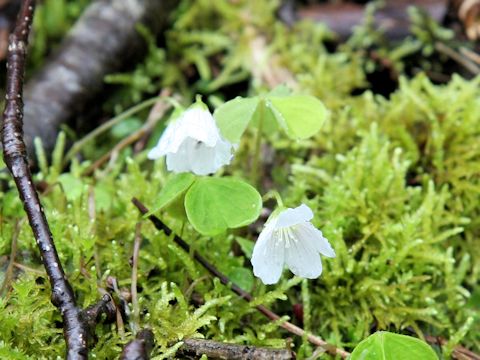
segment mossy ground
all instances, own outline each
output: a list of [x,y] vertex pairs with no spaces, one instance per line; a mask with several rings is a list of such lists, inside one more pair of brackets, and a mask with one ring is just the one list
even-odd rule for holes
[[[162,219],[210,261],[256,297],[250,305],[210,276],[168,237],[143,220],[130,201],[134,195],[150,207],[168,175],[160,161],[153,163],[146,159],[146,153],[125,149],[111,166],[88,177],[81,174],[102,152],[112,147],[119,137],[137,128],[148,115],[142,112],[104,136],[97,144],[90,143],[82,150],[87,159],[62,169],[63,142],[61,138],[49,164],[41,156],[35,180],[47,186],[41,197],[62,261],[82,307],[98,300],[109,276],[117,279],[120,290],[131,287],[131,259],[137,222],[142,222],[138,280],[141,323],[124,324],[124,334],[114,325],[98,325],[92,358],[115,359],[136,326],[150,326],[156,334],[157,346],[153,352],[157,359],[172,357],[181,338],[196,336],[244,344],[284,347],[292,336],[254,310],[254,304],[263,304],[337,346],[350,349],[378,328],[410,334],[443,336],[451,341],[437,352],[446,359],[453,346],[459,343],[480,352],[480,204],[480,78],[468,79],[455,75],[445,84],[435,84],[421,71],[408,75],[406,55],[428,58],[428,40],[420,30],[402,44],[388,45],[366,24],[345,44],[330,52],[325,44],[332,36],[322,25],[300,23],[289,29],[273,17],[279,1],[199,1],[182,3],[171,19],[172,25],[161,47],[145,32],[150,45],[149,55],[132,73],[108,76],[108,83],[121,84],[104,108],[117,113],[168,86],[188,105],[197,92],[212,106],[235,96],[262,93],[281,80],[293,85],[297,91],[317,95],[331,111],[329,119],[316,138],[294,143],[280,133],[269,133],[263,144],[265,173],[260,192],[277,189],[289,207],[304,202],[315,211],[314,222],[335,247],[337,258],[324,260],[324,274],[315,281],[302,281],[287,272],[276,286],[265,286],[253,277],[248,255],[258,230],[256,226],[211,238],[198,236],[190,226],[162,212]],[[4,278],[13,238],[18,236],[13,282],[0,299],[0,357],[12,359],[61,358],[65,352],[59,314],[50,302],[49,286],[17,193],[7,173],[0,174],[8,185],[1,194],[0,281]],[[359,39],[390,57],[401,75],[398,89],[387,97],[370,92],[366,74],[371,70]],[[234,163],[224,171],[249,179],[255,132],[246,133]],[[52,42],[52,25],[46,21],[38,26],[33,38],[33,54],[44,54],[35,35]],[[300,359],[310,356],[314,350],[305,339],[293,339],[293,347]],[[266,67],[251,67],[253,56],[260,56]],[[445,34],[430,26],[421,28],[432,36]],[[159,125],[149,145],[153,145],[164,125]],[[303,320],[296,315],[297,303],[303,305]],[[72,10],[63,14],[66,23],[73,21]],[[67,9],[74,9],[73,2],[62,1]]]

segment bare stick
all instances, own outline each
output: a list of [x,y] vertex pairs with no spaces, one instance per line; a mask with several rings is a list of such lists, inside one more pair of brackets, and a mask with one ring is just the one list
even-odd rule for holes
[[[22,98],[26,55],[35,2],[34,0],[23,0],[14,31],[10,36],[7,59],[7,71],[6,100],[3,121],[2,143],[5,163],[12,174],[17,187],[41,255],[42,261],[52,288],[51,301],[59,309],[63,319],[64,335],[67,347],[67,360],[87,359],[88,351],[87,345],[88,325],[93,323],[89,318],[92,308],[87,309],[85,313],[77,307],[74,294],[61,265],[49,226],[33,182],[28,163],[28,159],[23,136],[23,102]],[[99,313],[106,310],[107,299],[102,299],[102,303],[95,312],[95,319]]]
[[460,47],[460,53],[468,58],[473,62],[478,65],[480,65],[480,55],[473,51],[465,47]]
[[[225,275],[217,269],[195,250],[193,256],[204,268],[217,278],[225,285],[229,286],[231,290],[249,302],[253,300],[253,296],[234,283]],[[309,341],[314,345],[323,347],[330,353],[334,355],[339,355],[343,358],[349,357],[350,353],[327,343],[327,342],[320,338],[311,334],[306,333],[303,329],[287,321],[281,324],[280,326],[292,333],[299,336],[306,336]],[[150,220],[158,230],[164,231],[167,236],[172,234],[172,230],[167,226],[157,217],[153,215],[149,215]],[[276,322],[281,317],[263,305],[257,305],[256,309],[271,320]],[[173,240],[188,253],[190,253],[190,246],[181,238],[175,234]],[[139,210],[144,215],[150,211],[137,199],[133,197],[132,202]]]
[[242,360],[254,359],[259,360],[282,360],[293,359],[294,357],[291,351],[287,349],[274,349],[225,343],[202,339],[185,339],[177,354],[185,357],[190,356],[197,358],[201,357],[203,355],[207,355],[208,359],[219,359]]
[[449,57],[461,65],[470,72],[475,75],[480,74],[480,67],[473,62],[471,62],[468,58],[464,57],[453,49],[445,44],[441,42],[436,42],[434,46],[437,51]]

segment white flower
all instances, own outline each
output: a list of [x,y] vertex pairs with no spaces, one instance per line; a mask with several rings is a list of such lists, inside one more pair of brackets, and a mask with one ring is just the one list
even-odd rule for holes
[[205,175],[214,173],[223,166],[229,164],[232,158],[232,144],[222,138],[218,128],[213,117],[208,110],[204,109],[201,106],[195,105],[188,109],[176,120],[169,124],[160,139],[157,145],[148,154],[148,158],[153,160],[166,155],[167,170],[175,172],[192,172],[198,175]]
[[322,265],[320,254],[329,257],[335,257],[335,252],[320,230],[316,229],[310,222],[313,217],[312,209],[303,204],[295,209],[289,208],[280,212],[278,215],[274,215],[268,220],[255,245],[251,261],[253,266],[254,274],[261,279],[264,284],[273,284],[279,281],[285,263],[295,275],[305,278],[313,279],[319,277],[322,272]]

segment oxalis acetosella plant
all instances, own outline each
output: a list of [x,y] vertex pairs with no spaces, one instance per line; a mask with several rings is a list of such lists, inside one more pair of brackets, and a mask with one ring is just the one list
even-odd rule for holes
[[[185,110],[178,107],[174,112],[168,125],[154,148],[150,150],[148,157],[153,160],[165,157],[167,170],[174,173],[161,190],[151,213],[170,208],[172,204],[183,205],[189,222],[200,234],[213,236],[230,229],[249,225],[259,217],[262,206],[262,197],[254,187],[242,179],[229,176],[205,176],[216,173],[231,162],[242,135],[251,123],[257,126],[257,136],[261,136],[265,125],[275,125],[293,139],[306,139],[319,131],[328,113],[322,102],[314,97],[306,95],[291,95],[287,88],[279,87],[266,95],[246,98],[238,97],[221,105],[212,115],[205,104],[197,96],[197,101]],[[335,257],[335,253],[328,241],[310,222],[313,217],[312,210],[303,204],[296,208],[285,208],[277,195],[279,204],[266,223],[255,244],[251,261],[254,274],[266,284],[278,283],[285,265],[297,276],[310,279],[318,278],[322,272],[321,254],[328,257]],[[254,158],[254,167],[258,166],[258,158]],[[254,155],[258,157],[258,148]]]
[[[167,170],[173,173],[162,188],[150,213],[145,207],[142,211],[146,215],[165,210],[172,216],[186,217],[195,230],[206,236],[214,236],[224,233],[228,230],[246,226],[256,221],[262,209],[262,197],[254,186],[258,181],[260,144],[265,133],[282,129],[291,140],[303,140],[315,135],[321,128],[329,113],[320,100],[308,95],[293,95],[284,87],[280,87],[265,95],[245,98],[238,97],[219,106],[212,115],[205,104],[199,99],[187,109],[177,107],[158,143],[147,155],[152,160],[166,157]],[[278,205],[266,222],[253,247],[251,260],[254,275],[267,285],[277,284],[286,266],[294,275],[308,279],[318,278],[322,273],[322,256],[333,259],[336,255],[334,248],[318,229],[311,222],[315,214],[305,203],[295,207],[285,207],[278,192],[273,190],[264,195],[265,198],[275,196]],[[362,341],[351,354],[339,348],[330,347],[328,351],[332,354],[353,360],[395,358],[435,360],[436,356],[431,347],[421,340],[403,335],[379,331]],[[250,182],[233,176],[223,176],[240,146],[242,135],[249,126],[257,127]],[[325,341],[306,333],[287,321],[280,325],[297,335],[305,336],[316,346],[328,346]],[[225,284],[231,281],[195,252],[194,257]],[[249,301],[254,297],[232,282],[230,289]],[[259,304],[256,308],[272,320],[281,318]],[[174,239],[185,251],[190,251],[189,245],[176,235]],[[170,234],[171,230],[156,217],[156,227]]]

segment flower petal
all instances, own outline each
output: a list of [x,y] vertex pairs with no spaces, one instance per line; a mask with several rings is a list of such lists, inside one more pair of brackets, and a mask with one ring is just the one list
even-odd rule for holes
[[284,244],[274,233],[275,220],[267,223],[264,229],[260,234],[258,239],[254,247],[251,262],[253,266],[254,275],[260,278],[263,283],[268,285],[277,283],[280,278],[284,265],[285,249]]
[[333,258],[337,256],[336,255],[334,250],[327,239],[324,237],[322,232],[316,228],[309,222],[299,225],[294,231],[298,234],[297,236],[302,239],[309,242],[316,248],[318,252],[327,257]]
[[170,122],[161,137],[157,145],[149,154],[149,158],[153,159],[171,153],[177,153],[185,140],[189,138],[204,143],[208,146],[215,146],[220,139],[220,134],[213,117],[208,110],[203,110],[195,106],[194,108],[188,109],[179,117]]
[[186,150],[186,146],[181,146],[176,153],[167,153],[166,158],[167,171],[172,171],[177,173],[186,172],[191,172],[191,167],[190,162]]
[[232,144],[226,140],[220,138],[215,147],[215,166],[217,170],[223,166],[226,165],[230,164],[231,160],[232,160],[233,156],[231,149],[232,149]]
[[313,212],[307,205],[303,204],[298,207],[293,209],[289,208],[281,212],[278,216],[277,229],[288,227],[299,224],[309,221],[313,218]]
[[181,119],[181,126],[180,131],[184,132],[186,136],[206,144],[208,146],[213,148],[220,139],[220,134],[214,118],[208,110],[205,110],[198,107],[192,107],[184,112]]
[[158,146],[156,146],[150,150],[147,155],[147,158],[151,160],[155,160],[165,155],[166,154],[162,152],[160,147]]
[[[228,164],[233,156],[230,151],[231,145],[227,142],[219,141],[215,147],[210,147],[203,143],[191,138],[186,138],[176,151],[167,153],[167,168],[169,171],[180,172],[192,172],[198,175],[206,175],[214,173],[224,165]],[[156,149],[155,147],[152,151]]]
[[304,278],[313,279],[319,277],[322,272],[322,265],[320,256],[310,237],[304,237],[299,233],[293,229],[289,228],[289,229],[278,230],[283,232],[285,236],[289,238],[288,243],[289,246],[286,249],[285,261],[290,270],[296,275]]
[[187,144],[187,155],[190,166],[190,170],[194,173],[198,175],[205,175],[209,174],[214,173],[220,168],[216,167],[215,160],[215,148],[208,146],[202,142],[198,142],[195,140],[190,138],[186,140]]
[[183,142],[188,138],[188,134],[184,129],[184,120],[182,115],[180,117],[172,121],[167,127],[161,137],[157,146],[159,146],[163,153],[176,153],[179,149]]
[[173,140],[176,128],[175,124],[171,122],[164,131],[157,144],[147,155],[148,159],[154,160],[159,158],[165,155],[169,152],[169,149]]

